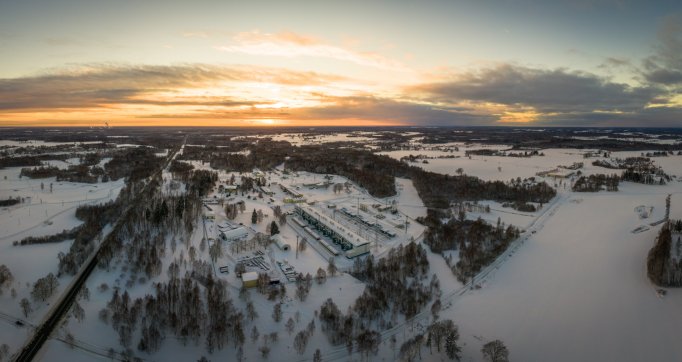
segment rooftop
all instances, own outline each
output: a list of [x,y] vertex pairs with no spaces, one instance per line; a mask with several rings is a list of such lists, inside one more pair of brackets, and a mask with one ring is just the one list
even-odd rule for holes
[[341,224],[329,216],[308,205],[302,204],[300,205],[296,205],[308,214],[317,219],[337,234],[341,236],[347,241],[352,244],[354,248],[370,243],[368,241],[351,230],[347,227]]

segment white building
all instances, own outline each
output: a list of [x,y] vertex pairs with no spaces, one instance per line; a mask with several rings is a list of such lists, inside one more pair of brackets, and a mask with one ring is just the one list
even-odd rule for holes
[[256,287],[258,283],[258,273],[256,272],[246,272],[241,275],[241,276],[244,287],[248,288],[252,287]]
[[344,251],[347,258],[353,258],[370,252],[370,242],[345,226],[335,220],[331,217],[306,204],[296,205],[296,212],[313,227],[320,231],[325,236],[329,237],[335,244],[339,244]]
[[284,237],[280,234],[275,234],[277,235],[271,236],[271,240],[275,243],[280,250],[285,251],[289,251],[291,247],[289,243],[286,242]]
[[219,228],[219,234],[222,239],[226,241],[233,241],[239,239],[244,238],[248,236],[248,232],[246,228],[241,226],[233,228]]

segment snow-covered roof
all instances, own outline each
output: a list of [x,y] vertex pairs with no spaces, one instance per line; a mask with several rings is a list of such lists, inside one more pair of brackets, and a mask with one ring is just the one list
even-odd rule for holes
[[235,239],[243,237],[248,235],[248,231],[242,226],[229,230],[221,229],[221,231],[225,236],[226,239]]
[[273,241],[280,249],[285,251],[290,249],[290,244],[286,242],[284,237],[280,234],[277,234],[270,237]]
[[258,273],[256,272],[246,272],[241,275],[243,283],[244,282],[255,281],[258,279]]
[[313,217],[337,234],[343,237],[347,242],[351,243],[354,248],[368,243],[368,241],[359,235],[330,217],[320,212],[316,209],[303,203],[302,205],[296,205],[309,215]]

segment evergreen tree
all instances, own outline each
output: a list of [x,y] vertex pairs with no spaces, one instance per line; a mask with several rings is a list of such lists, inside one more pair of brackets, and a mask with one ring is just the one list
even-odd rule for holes
[[279,228],[276,222],[274,220],[271,222],[270,229],[270,234],[273,236],[277,234],[279,234]]

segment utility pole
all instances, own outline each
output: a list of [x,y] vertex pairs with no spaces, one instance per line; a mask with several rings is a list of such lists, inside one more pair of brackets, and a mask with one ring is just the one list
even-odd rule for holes
[[296,235],[296,259],[298,259],[299,245],[299,235]]

